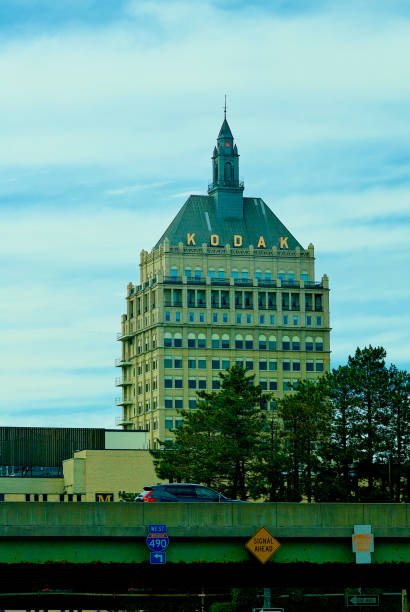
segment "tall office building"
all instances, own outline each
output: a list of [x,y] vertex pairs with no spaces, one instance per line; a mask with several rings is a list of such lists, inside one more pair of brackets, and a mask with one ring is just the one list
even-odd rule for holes
[[[239,153],[225,116],[212,157],[213,182],[208,186],[208,195],[191,195],[153,248],[140,254],[140,284],[127,286],[127,311],[122,317],[121,333],[122,357],[115,364],[123,370],[116,383],[123,391],[116,404],[122,407],[122,415],[115,420],[126,429],[149,429],[151,447],[157,447],[158,441],[172,438],[174,429],[183,422],[177,409],[196,409],[196,391],[219,389],[218,373],[235,363],[241,363],[255,374],[255,381],[279,398],[300,378],[316,378],[329,369],[330,354],[329,335],[329,288],[326,274],[320,281],[315,281],[313,244],[305,250],[260,197],[243,197],[244,185],[239,179]],[[266,409],[276,410],[274,400]]]

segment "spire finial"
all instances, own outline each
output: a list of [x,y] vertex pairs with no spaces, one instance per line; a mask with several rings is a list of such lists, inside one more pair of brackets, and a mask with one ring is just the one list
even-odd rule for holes
[[225,93],[225,97],[224,110],[224,118],[226,121],[226,95]]

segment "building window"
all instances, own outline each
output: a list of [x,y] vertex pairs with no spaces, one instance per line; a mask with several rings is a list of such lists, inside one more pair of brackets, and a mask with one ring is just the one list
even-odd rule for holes
[[275,360],[269,360],[269,370],[272,371],[277,371],[277,361]]
[[312,317],[311,315],[307,315],[306,318],[306,326],[312,326]]
[[292,339],[292,350],[297,351],[301,350],[300,349],[300,341],[298,336],[294,336]]
[[178,276],[178,269],[176,267],[172,267],[170,271],[172,279],[173,278],[177,278]]
[[229,322],[228,315],[227,313],[223,313],[222,316],[223,323],[227,323]]
[[236,359],[235,361],[235,365],[240,366],[242,369],[243,367],[243,360],[241,359]]
[[183,419],[180,417],[175,417],[175,428],[178,428],[182,426],[183,424]]
[[281,269],[278,273],[278,278],[281,282],[285,281],[285,272],[282,270]]
[[172,388],[172,377],[164,377],[164,387],[167,388]]
[[182,388],[183,386],[183,381],[182,377],[175,377],[174,382],[175,388]]
[[164,347],[171,347],[172,345],[172,338],[170,333],[166,333],[164,336]]
[[242,269],[241,276],[242,280],[248,280],[248,270],[246,269]]
[[195,348],[196,343],[196,339],[194,334],[193,333],[189,333],[191,334],[188,334],[188,348]]
[[316,363],[316,372],[323,372],[324,368],[324,364],[322,360],[317,360]]
[[220,369],[220,360],[216,359],[212,359],[212,369]]
[[189,322],[193,322],[195,321],[195,317],[193,312],[189,312],[188,315]]
[[196,389],[197,383],[196,379],[194,378],[189,378],[188,383],[188,388],[192,389]]
[[275,315],[269,315],[269,317],[270,325],[274,325],[275,323]]
[[265,324],[265,315],[260,315],[259,318],[259,323],[261,324]]
[[221,268],[219,269],[218,270],[218,279],[223,280],[225,279],[225,270]]
[[322,316],[317,316],[316,319],[316,324],[317,326],[321,326],[322,324]]
[[206,378],[199,378],[198,381],[198,388],[201,389],[206,389]]
[[234,269],[233,269],[231,273],[232,277],[234,280],[238,280],[239,276],[238,270]]
[[206,360],[204,359],[198,359],[198,369],[206,369]]
[[30,501],[30,494],[25,494],[25,501],[28,502]]
[[291,389],[291,381],[287,379],[283,380],[283,390],[284,392],[292,390]]
[[182,363],[183,365],[182,358],[179,357],[174,359],[174,368],[178,369],[182,368]]
[[264,275],[265,281],[271,281],[272,279],[272,275],[270,270],[266,270]]
[[290,371],[290,360],[283,360],[282,365],[283,372],[284,371]]
[[175,335],[174,333],[174,347],[182,347],[182,336],[180,333],[176,333]]
[[191,268],[186,268],[184,272],[184,273],[187,278],[191,278],[192,274]]
[[253,349],[253,340],[252,336],[248,335],[245,338],[245,348],[250,350]]
[[220,389],[220,380],[216,378],[213,378],[212,381],[212,389],[216,390]]
[[236,314],[236,323],[238,324],[242,324],[242,315],[240,314]]
[[199,313],[199,321],[200,323],[204,323],[205,321],[205,317],[204,313]]
[[194,398],[189,398],[189,403],[188,401],[189,409],[196,409],[196,399]]
[[322,338],[318,337],[315,341],[315,350],[318,352],[322,352],[323,350],[323,342]]
[[252,316],[251,314],[247,314],[246,317],[246,323],[248,324],[252,324]]
[[218,323],[218,313],[212,313],[212,319],[213,323]]
[[238,349],[242,349],[243,347],[243,337],[240,335],[236,335],[235,340],[235,348]]
[[302,271],[300,276],[301,280],[305,283],[309,282],[308,281],[308,273],[304,271]]
[[248,370],[252,370],[254,369],[254,365],[253,360],[249,360],[245,361],[245,366]]
[[168,396],[166,396],[164,402],[165,408],[170,409],[174,408],[173,407],[173,402],[172,397]]
[[213,333],[211,343],[213,349],[218,349],[219,347],[219,335]]
[[201,278],[201,270],[200,268],[196,268],[195,271],[195,279],[200,280]]
[[178,311],[176,311],[175,314],[175,320],[176,322],[180,322],[181,318],[181,313]]
[[168,430],[172,430],[173,428],[173,419],[172,417],[169,417],[165,418],[165,429]]
[[259,338],[259,350],[266,350],[267,348],[267,343],[266,336],[262,335],[260,335]]
[[172,358],[168,356],[165,356],[164,359],[164,368],[172,368]]
[[270,336],[269,337],[269,350],[272,351],[276,351],[277,345],[276,341],[276,337],[272,335]]
[[269,383],[269,390],[272,391],[276,391],[277,389],[277,380],[270,380]]
[[259,363],[259,370],[267,371],[267,361],[265,360],[260,360]]
[[215,279],[215,270],[213,269],[209,269],[208,271],[208,275],[210,279]]
[[222,337],[222,349],[228,349],[230,348],[230,344],[229,337],[227,334],[223,334]]
[[294,371],[300,371],[301,367],[300,362],[299,360],[293,360],[292,365],[293,372]]
[[167,322],[171,321],[171,315],[170,311],[166,311],[165,314],[165,321]]
[[206,338],[204,334],[199,334],[198,337],[198,348],[206,348]]
[[255,275],[255,277],[258,281],[262,280],[262,271],[259,269],[258,268],[255,272],[254,277]]
[[174,406],[175,404],[175,409],[183,409],[183,398],[179,397],[177,397],[176,396]]
[[313,351],[313,338],[309,337],[306,337],[305,344],[305,350],[309,352]]
[[293,315],[292,320],[293,318],[293,324],[294,326],[298,326],[299,324],[299,317],[297,315]]
[[263,390],[267,390],[267,380],[265,379],[260,379],[259,384]]
[[310,360],[306,361],[306,371],[309,372],[313,372],[314,370],[314,362]]
[[196,359],[188,359],[188,368],[191,369],[196,369]]
[[290,272],[292,271],[288,272],[288,281],[290,282],[294,282],[295,275],[294,272]]
[[290,339],[288,336],[284,336],[282,339],[282,350],[286,351],[290,350]]
[[288,315],[283,315],[282,318],[282,324],[284,325],[288,325]]
[[230,361],[226,359],[222,359],[221,364],[221,369],[225,370],[229,368],[230,366]]

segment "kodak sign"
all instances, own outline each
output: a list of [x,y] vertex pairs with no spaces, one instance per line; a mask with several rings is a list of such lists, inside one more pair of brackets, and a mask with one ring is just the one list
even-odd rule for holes
[[[187,233],[186,242],[186,246],[197,246],[196,239],[196,233],[194,232],[192,233]],[[232,239],[233,247],[235,248],[239,248],[243,246],[243,239],[242,235],[233,235]],[[215,247],[220,246],[220,236],[217,234],[211,234],[210,239],[210,245]],[[279,239],[279,249],[288,249],[288,236],[281,236]],[[257,242],[256,248],[260,249],[266,249],[266,242],[264,236],[260,235]]]

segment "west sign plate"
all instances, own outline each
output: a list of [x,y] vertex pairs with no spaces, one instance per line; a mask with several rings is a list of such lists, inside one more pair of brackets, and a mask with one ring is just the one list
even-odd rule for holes
[[280,544],[265,527],[261,527],[245,545],[248,550],[264,565],[280,546]]

